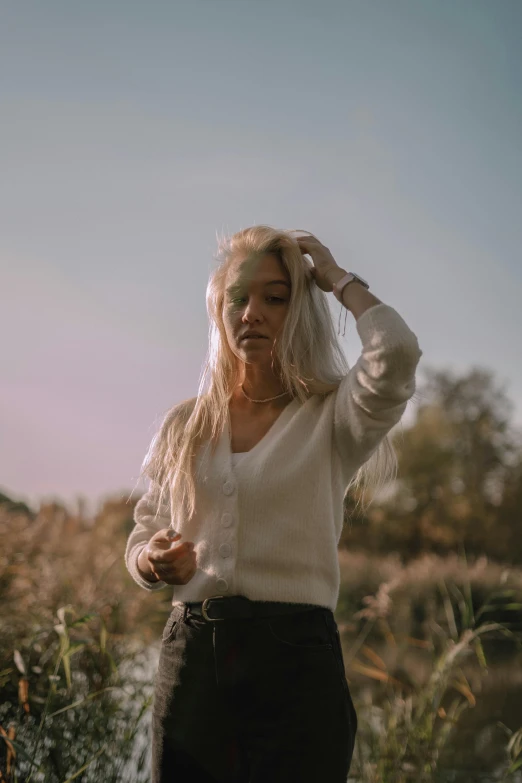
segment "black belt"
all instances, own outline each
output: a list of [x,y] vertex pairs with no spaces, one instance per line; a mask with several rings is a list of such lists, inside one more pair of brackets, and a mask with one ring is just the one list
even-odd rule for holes
[[[214,596],[207,598],[202,602],[189,602],[185,604],[189,612],[199,616],[203,616],[206,620],[211,621],[230,619],[246,619],[258,617],[266,617],[323,608],[312,604],[253,601],[243,596]],[[211,611],[209,616],[209,608]]]

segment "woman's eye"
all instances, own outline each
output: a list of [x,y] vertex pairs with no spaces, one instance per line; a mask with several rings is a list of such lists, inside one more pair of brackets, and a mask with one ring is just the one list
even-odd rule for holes
[[[279,302],[283,302],[287,301],[283,299],[278,297],[268,297],[269,300],[273,300]],[[234,304],[238,302],[244,301],[244,298],[235,298],[230,301]]]

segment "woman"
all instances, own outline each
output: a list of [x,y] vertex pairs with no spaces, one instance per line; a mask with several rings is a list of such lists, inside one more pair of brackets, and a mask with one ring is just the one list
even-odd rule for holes
[[[334,616],[339,590],[338,544],[343,524],[343,499],[349,487],[381,483],[395,475],[397,461],[387,433],[401,418],[415,390],[415,372],[421,354],[416,337],[397,312],[370,293],[366,282],[345,271],[316,237],[256,225],[223,240],[206,293],[211,326],[209,356],[205,370],[210,376],[209,388],[169,410],[143,464],[151,486],[135,507],[135,527],[128,540],[125,563],[138,585],[151,591],[173,585],[173,609],[164,629],[154,696],[153,721],[153,782],[228,783],[346,783],[353,750],[357,720],[345,674],[341,644]],[[356,365],[350,371],[335,335],[325,293],[332,292],[354,317],[363,348]]]

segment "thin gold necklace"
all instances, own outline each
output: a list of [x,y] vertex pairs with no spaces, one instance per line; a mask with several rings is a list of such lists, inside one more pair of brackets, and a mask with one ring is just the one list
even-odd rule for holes
[[268,398],[264,400],[255,400],[249,397],[246,393],[243,388],[243,386],[241,383],[241,390],[244,396],[250,401],[256,403],[261,403],[271,401],[279,398],[287,394],[288,394],[288,392],[284,392],[281,394],[271,398]]

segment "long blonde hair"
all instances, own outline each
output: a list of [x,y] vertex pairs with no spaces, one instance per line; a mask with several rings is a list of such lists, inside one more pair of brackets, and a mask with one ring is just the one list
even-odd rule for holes
[[[227,419],[232,392],[241,381],[241,367],[228,342],[222,316],[228,268],[236,258],[267,254],[276,255],[290,277],[291,297],[279,340],[275,340],[272,349],[272,365],[277,361],[281,383],[286,392],[304,402],[313,394],[327,395],[336,389],[350,368],[335,333],[326,295],[315,283],[310,271],[311,265],[303,256],[293,233],[300,230],[278,230],[266,225],[255,225],[229,236],[217,237],[218,250],[214,257],[218,267],[211,273],[206,290],[206,302],[209,319],[209,346],[197,396],[176,404],[165,415],[144,459],[140,476],[148,477],[159,489],[159,507],[168,494],[172,508],[187,508],[190,517],[194,514],[196,499],[194,460],[198,446],[208,439],[214,451]],[[376,491],[397,475],[397,457],[390,438],[387,434],[366,463],[359,468],[345,491],[356,490],[361,500],[369,487]]]

